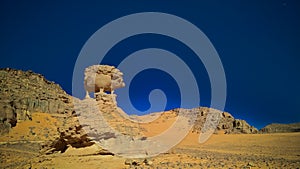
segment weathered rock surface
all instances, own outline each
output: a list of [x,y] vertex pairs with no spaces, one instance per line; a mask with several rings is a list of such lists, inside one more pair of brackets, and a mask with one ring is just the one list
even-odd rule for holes
[[300,132],[300,123],[296,123],[286,124],[273,123],[273,124],[268,125],[261,129],[260,130],[259,132],[262,133],[278,133],[295,132]]
[[24,71],[7,68],[5,69],[0,69],[0,131],[0,135],[8,132],[10,128],[16,126],[17,122],[25,120],[31,120],[31,114],[34,112],[41,112],[55,114],[55,113],[62,114],[72,114],[73,108],[71,101],[71,97],[58,85],[45,79],[42,75],[28,71],[24,72]]
[[82,128],[82,126],[79,122],[78,118],[74,115],[67,115],[63,116],[60,116],[56,117],[60,123],[57,127],[57,136],[53,138],[50,138],[47,140],[42,144],[42,148],[40,152],[43,154],[51,154],[55,152],[61,152],[61,153],[65,152],[68,148],[69,147],[81,148],[90,146],[94,144]]
[[113,93],[115,89],[121,88],[125,86],[125,84],[123,81],[123,77],[122,79],[123,74],[121,71],[113,66],[105,65],[94,65],[86,68],[84,74],[85,75],[84,82],[85,89],[87,93],[86,97],[89,97],[88,92],[111,92]]
[[207,115],[210,111],[218,111],[221,116],[220,120],[217,127],[217,131],[224,131],[225,134],[237,134],[241,133],[246,134],[257,133],[258,131],[254,126],[250,126],[245,120],[235,119],[230,113],[226,112],[222,112],[218,110],[212,109],[213,108],[200,107],[198,111],[199,111],[195,125],[193,129],[193,133],[194,132],[200,133],[203,125],[204,125]]
[[[46,113],[50,115],[47,119],[52,118],[56,119],[56,123],[50,123],[40,128],[39,135],[47,135],[47,137],[34,136],[33,140],[39,139],[39,141],[44,141],[42,152],[49,153],[57,151],[64,152],[68,146],[79,147],[85,147],[93,144],[87,136],[79,123],[74,110],[73,102],[78,99],[74,98],[66,93],[59,85],[49,81],[39,74],[28,71],[24,71],[7,68],[5,69],[0,69],[0,136],[6,134],[20,123],[27,121],[42,121],[45,119],[40,119],[36,115],[34,120],[33,115],[38,112]],[[8,135],[10,139],[24,141],[26,135],[37,134],[31,130],[37,126],[30,126],[30,133],[23,132],[24,137],[20,138],[15,138],[11,135]],[[49,133],[49,128],[56,128],[54,132]],[[27,126],[23,126],[25,132]],[[34,125],[38,125],[40,124],[31,123]]]

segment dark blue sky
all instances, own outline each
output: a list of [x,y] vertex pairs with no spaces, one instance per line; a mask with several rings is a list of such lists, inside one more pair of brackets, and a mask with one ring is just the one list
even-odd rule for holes
[[[185,19],[192,23],[202,30],[211,41],[219,54],[225,70],[227,82],[227,100],[225,109],[238,118],[242,118],[259,128],[271,122],[287,123],[300,121],[299,97],[300,93],[300,5],[299,1],[285,1],[281,0],[267,1],[231,1],[227,2],[211,1],[200,2],[196,1],[185,2],[181,1],[158,1],[109,1],[109,3],[102,3],[95,1],[90,1],[86,3],[79,3],[71,1],[60,2],[22,1],[1,1],[0,6],[0,46],[1,58],[0,67],[10,67],[25,70],[30,70],[43,74],[46,78],[59,84],[70,94],[72,90],[72,75],[75,62],[82,47],[89,37],[100,28],[111,21],[126,15],[139,12],[160,12],[169,13]],[[195,60],[194,54],[183,44],[171,38],[148,34],[128,38],[116,45],[107,55],[103,62],[117,66],[123,58],[135,51],[152,47],[163,48],[177,54],[190,65],[197,78],[201,95],[201,105],[210,106],[210,86],[207,74],[201,62]],[[166,90],[168,100],[167,109],[176,107],[179,101],[177,87],[171,77],[157,70],[149,70],[139,73],[132,83],[130,97],[136,107],[141,110],[147,109],[148,92],[155,88]],[[157,85],[154,75],[160,77],[161,84]],[[144,89],[139,91],[137,86]]]

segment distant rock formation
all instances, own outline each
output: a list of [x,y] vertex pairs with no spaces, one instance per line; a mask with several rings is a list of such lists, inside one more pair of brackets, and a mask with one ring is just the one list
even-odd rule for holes
[[222,131],[226,134],[251,134],[258,133],[258,131],[254,126],[250,126],[245,120],[235,119],[230,113],[226,112],[222,112],[218,110],[213,109],[211,108],[201,107],[197,109],[199,109],[199,113],[195,124],[193,129],[193,133],[194,132],[200,133],[206,119],[207,113],[212,110],[217,111],[222,115],[218,125],[217,127],[217,131]]
[[263,133],[278,133],[295,132],[300,132],[300,123],[283,124],[275,123],[271,123],[273,124],[270,124],[259,130],[261,131],[258,132]]

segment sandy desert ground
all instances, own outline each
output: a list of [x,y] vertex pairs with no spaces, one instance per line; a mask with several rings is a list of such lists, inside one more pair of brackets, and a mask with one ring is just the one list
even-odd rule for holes
[[300,168],[300,133],[264,134],[235,134],[231,135],[219,134],[215,134],[206,142],[202,144],[197,143],[198,134],[190,133],[181,143],[166,153],[158,156],[147,159],[125,159],[120,157],[109,155],[102,155],[97,152],[98,148],[97,145],[78,149],[70,147],[65,153],[57,153],[49,155],[40,155],[35,151],[39,148],[37,143],[32,142],[1,144],[1,168],[70,168],[74,169],[85,168],[99,168],[103,169],[116,168],[186,168]]
[[[66,169],[70,168],[75,169],[87,168],[94,169],[112,169],[135,168],[165,169],[170,168],[233,168],[300,168],[300,132],[292,133],[260,134],[225,134],[221,131],[211,136],[208,141],[202,144],[198,143],[199,134],[190,132],[187,136],[181,143],[174,147],[166,153],[153,157],[145,159],[128,159],[112,155],[110,153],[104,154],[97,144],[83,148],[79,148],[69,147],[64,153],[58,152],[48,155],[41,155],[40,150],[41,148],[40,143],[50,138],[56,137],[56,126],[60,125],[58,121],[49,114],[43,113],[35,113],[31,116],[34,120],[21,122],[6,135],[0,137],[0,168],[4,168],[51,169]],[[164,128],[168,128],[174,120],[175,116],[171,113],[159,118],[152,123],[144,124],[145,131],[147,136],[157,135],[155,134],[162,132]]]

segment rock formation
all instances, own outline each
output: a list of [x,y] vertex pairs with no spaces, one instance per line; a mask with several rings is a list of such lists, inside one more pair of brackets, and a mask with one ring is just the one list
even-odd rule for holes
[[227,112],[223,112],[222,114],[222,118],[217,129],[220,130],[224,130],[226,134],[236,134],[240,133],[247,134],[251,134],[258,133],[258,129],[257,129],[253,126],[249,125],[245,120],[238,119],[234,119],[234,117],[230,114]]
[[268,125],[261,129],[260,130],[259,132],[262,133],[278,133],[295,132],[300,132],[300,123],[296,123],[286,124],[273,123],[273,124]]
[[[88,92],[95,92],[95,97],[82,100],[70,96],[63,91],[60,86],[45,79],[42,75],[34,73],[30,71],[25,72],[8,68],[6,69],[0,69],[0,132],[1,152],[0,165],[3,168],[43,168],[46,161],[52,169],[52,162],[49,156],[57,158],[63,157],[75,159],[83,159],[84,155],[73,156],[67,153],[76,150],[82,152],[90,148],[94,152],[91,154],[87,153],[87,155],[114,155],[114,153],[106,150],[104,146],[99,147],[95,142],[100,142],[112,145],[122,141],[130,143],[124,147],[120,147],[124,150],[131,146],[130,142],[136,142],[141,144],[138,148],[143,148],[143,142],[149,141],[151,137],[158,135],[163,132],[166,128],[171,126],[178,116],[180,111],[184,111],[195,114],[196,121],[192,129],[192,136],[202,132],[205,121],[208,117],[209,113],[213,113],[221,117],[217,125],[216,133],[222,132],[228,134],[251,133],[258,133],[257,129],[250,125],[244,120],[236,119],[229,113],[210,108],[202,107],[190,109],[183,109],[179,108],[164,112],[153,113],[142,117],[138,116],[132,116],[128,119],[124,118],[124,112],[117,106],[116,99],[116,95],[112,91],[123,86],[122,74],[120,73],[115,77],[108,71],[99,70],[96,74],[101,82],[93,86],[86,76],[85,81]],[[175,165],[157,161],[148,158],[141,161],[135,160],[126,160],[125,165],[132,167],[147,167],[152,168],[153,163],[160,167],[170,168],[174,168]],[[269,125],[259,131],[264,133],[273,132],[294,132],[300,130],[299,123],[286,125],[280,124]],[[198,167],[202,168],[206,158],[213,161],[220,159],[220,157],[214,159],[215,151],[210,155],[207,155],[206,149],[199,160],[202,161]],[[158,115],[158,119],[152,122],[144,124],[131,121],[133,119],[137,121],[141,119],[155,116]],[[180,148],[166,153],[167,156],[172,155],[180,157],[176,153],[187,151]],[[180,159],[179,157],[176,167],[189,168],[196,164],[179,165]],[[102,72],[105,76],[110,74],[106,80],[107,84],[103,85],[101,80]],[[255,165],[250,161],[254,159],[247,154],[247,160],[251,159],[247,164],[248,168]],[[227,153],[219,155],[224,159],[231,159]],[[188,155],[185,159],[195,160],[195,157]],[[236,158],[239,162],[242,154],[238,154]],[[115,68],[104,66],[112,72]],[[199,154],[199,151],[195,149],[192,154]],[[210,164],[207,163],[207,167],[216,167]],[[108,123],[111,128],[108,128],[104,123]],[[224,168],[224,161],[219,163]],[[297,166],[297,160],[292,166]],[[149,154],[147,151],[141,153]],[[189,153],[192,149],[189,146]],[[208,128],[213,125],[208,124]],[[16,147],[16,151],[11,150]],[[133,154],[138,153],[142,152],[133,152]],[[99,113],[102,115],[100,119]],[[257,156],[262,161],[261,157]],[[61,152],[61,154],[54,152]]]
[[[89,98],[84,100],[80,100],[69,95],[58,85],[45,79],[42,75],[34,73],[30,71],[25,72],[8,68],[0,70],[0,121],[1,135],[4,135],[16,126],[19,122],[34,120],[32,114],[37,112],[50,114],[50,118],[56,119],[57,123],[50,125],[57,130],[51,135],[47,133],[47,140],[44,141],[42,152],[47,154],[57,151],[64,152],[69,146],[76,147],[84,147],[94,144],[93,139],[97,140],[114,138],[119,135],[125,135],[125,139],[129,140],[134,139],[146,140],[145,134],[149,127],[133,122],[128,119],[124,119],[124,113],[117,105],[116,100],[116,96],[113,91],[124,86],[121,72],[113,66],[95,65],[86,69],[84,82],[87,92],[95,92],[95,99]],[[221,130],[225,133],[256,133],[257,130],[242,120],[235,119],[228,113],[209,108],[200,107],[189,110],[197,116],[196,122],[193,128],[193,132],[200,133],[207,116],[207,112],[215,112],[221,116],[217,130]],[[170,111],[167,115],[162,115],[163,119],[162,121],[169,120],[177,116],[179,111],[184,109],[175,109]],[[110,124],[118,133],[113,132],[113,130],[100,128],[104,123],[103,119],[97,119],[99,110],[101,112],[106,122]],[[98,124],[97,128],[90,125],[94,123]]]
[[94,65],[86,68],[84,74],[85,76],[84,81],[84,85],[86,92],[86,98],[89,98],[89,92],[96,92],[94,93],[101,92],[109,92],[113,93],[115,89],[124,87],[125,85],[122,78],[123,74],[121,71],[113,66],[103,65]]
[[249,125],[245,120],[235,119],[230,113],[226,112],[222,112],[218,110],[212,109],[213,108],[200,107],[198,111],[199,113],[195,124],[193,128],[193,132],[195,132],[200,133],[206,119],[207,115],[207,113],[213,110],[213,111],[217,111],[221,114],[221,118],[217,127],[217,131],[222,131],[226,134],[237,134],[241,133],[245,134],[256,133],[259,131],[254,127]]
[[[24,71],[7,68],[5,69],[0,69],[0,136],[6,134],[16,126],[24,121],[38,120],[41,121],[44,119],[33,119],[33,114],[39,112],[50,114],[49,118],[53,118],[57,120],[56,124],[47,124],[44,131],[41,135],[48,135],[43,139],[39,137],[34,138],[36,139],[40,138],[40,141],[45,141],[43,152],[48,153],[56,151],[64,151],[68,146],[79,147],[87,146],[93,144],[86,136],[77,118],[74,110],[73,101],[78,99],[74,98],[69,95],[58,85],[45,79],[42,75],[28,71],[24,72]],[[32,130],[36,126],[31,126],[30,133],[23,133],[25,137],[27,135],[36,134]],[[48,129],[53,127],[57,129],[55,132],[50,134]],[[12,138],[16,140],[22,140],[22,138]]]
[[55,113],[62,114],[71,114],[73,110],[73,107],[71,102],[71,98],[59,85],[45,79],[42,75],[34,73],[31,71],[22,72],[24,71],[7,68],[5,69],[0,69],[0,131],[0,135],[8,132],[10,128],[16,126],[18,121],[31,120],[31,114],[34,112],[41,112],[53,114]]

